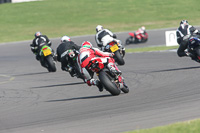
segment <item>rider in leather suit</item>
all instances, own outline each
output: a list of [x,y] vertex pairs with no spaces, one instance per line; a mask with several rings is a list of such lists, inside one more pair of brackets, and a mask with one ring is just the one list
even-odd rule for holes
[[120,40],[116,39],[117,38],[115,33],[114,35],[110,30],[102,28],[104,27],[100,25],[99,24],[96,28],[96,32],[97,32],[95,36],[95,40],[96,42],[98,47],[100,47],[102,51],[104,51],[105,46],[110,42],[114,40],[119,43],[120,47],[121,45]]
[[39,58],[39,53],[38,49],[39,45],[39,42],[43,41],[47,43],[48,46],[51,46],[52,43],[51,42],[47,36],[45,35],[41,35],[43,34],[39,31],[35,33],[35,38],[33,40],[31,45],[30,43],[31,51],[36,55],[36,59],[39,60],[40,56]]
[[86,42],[83,42],[80,50],[79,51],[78,59],[81,70],[85,78],[85,82],[89,85],[87,86],[96,85],[98,87],[100,92],[103,91],[103,87],[99,80],[95,79],[93,79],[93,76],[94,72],[90,71],[88,67],[89,62],[95,59],[97,59],[101,60],[102,63],[108,64],[107,67],[113,72],[118,73],[116,74],[121,74],[121,72],[114,63],[114,59],[109,57],[113,57],[113,53],[103,52],[96,48],[93,48],[91,43],[88,41],[84,41]]
[[61,61],[61,68],[64,72],[65,71],[69,72],[72,77],[74,77],[74,73],[75,74],[73,70],[72,71],[73,67],[68,64],[70,64],[69,61],[70,61],[68,58],[68,61],[66,57],[67,55],[67,51],[71,49],[71,51],[72,49],[74,53],[75,52],[76,55],[77,53],[78,55],[77,50],[78,52],[81,47],[77,45],[72,41],[71,40],[68,36],[63,36],[61,39],[61,43],[57,48],[57,52],[56,50],[57,55],[57,59],[60,63]]
[[192,54],[184,51],[186,50],[184,49],[187,49],[188,43],[188,39],[187,35],[190,35],[194,33],[198,33],[199,31],[191,25],[190,26],[187,20],[182,20],[180,23],[180,25],[176,32],[177,37],[177,41],[179,45],[179,47],[177,51],[178,56],[180,57],[187,56],[191,57],[191,59],[195,60],[196,57]]

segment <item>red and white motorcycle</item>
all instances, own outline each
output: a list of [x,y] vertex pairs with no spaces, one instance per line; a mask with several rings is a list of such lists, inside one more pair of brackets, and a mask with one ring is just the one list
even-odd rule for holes
[[144,43],[147,42],[148,38],[148,33],[145,31],[143,31],[143,34],[140,29],[135,32],[134,33],[130,32],[129,35],[130,35],[126,40],[125,44],[127,45],[132,44]]
[[107,67],[107,65],[103,64],[100,59],[96,59],[91,61],[90,62],[88,65],[88,70],[93,71],[91,72],[96,72],[97,75],[101,83],[107,91],[111,93],[114,96],[118,95],[122,92],[127,93],[129,92],[129,88],[128,87],[125,83],[124,80],[121,75],[119,75],[116,73],[111,72]]

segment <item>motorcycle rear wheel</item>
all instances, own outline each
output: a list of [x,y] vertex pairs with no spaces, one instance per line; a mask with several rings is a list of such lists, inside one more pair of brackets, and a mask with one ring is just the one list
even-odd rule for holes
[[113,53],[115,54],[114,57],[115,61],[119,64],[117,65],[124,65],[125,63],[125,62],[119,51],[119,50]]
[[114,81],[112,81],[112,77],[107,73],[105,71],[101,71],[99,74],[99,76],[98,76],[101,83],[103,84],[104,88],[114,96],[116,96],[120,94],[121,90],[119,89]]
[[56,65],[54,61],[52,56],[47,56],[46,58],[46,62],[48,66],[48,71],[51,72],[56,72]]

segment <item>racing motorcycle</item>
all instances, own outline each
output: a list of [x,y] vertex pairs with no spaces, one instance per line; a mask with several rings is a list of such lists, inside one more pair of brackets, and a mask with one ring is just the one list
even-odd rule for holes
[[41,63],[42,66],[48,69],[49,72],[56,72],[56,56],[54,54],[53,50],[50,46],[49,47],[45,41],[41,41],[39,44],[38,49],[40,58],[39,59]]
[[[134,33],[130,32],[129,35],[130,35],[126,40],[125,44],[127,45],[132,44],[144,43],[147,42],[148,38],[148,33],[147,32],[143,33],[146,35],[141,34],[139,31],[137,31]],[[138,40],[141,39],[141,41]]]
[[67,54],[66,59],[68,61],[68,65],[71,67],[72,67],[71,73],[70,71],[71,76],[77,76],[75,77],[79,78],[83,79],[84,82],[84,77],[82,73],[81,74],[80,69],[77,61],[78,61],[77,57],[79,52],[75,50],[70,49],[66,51],[66,56]]
[[122,45],[114,40],[112,41],[106,45],[104,51],[106,52],[110,52],[114,53],[114,57],[113,57],[115,61],[116,61],[118,65],[124,65],[125,63],[124,59],[123,58],[125,55],[125,48],[122,47]]
[[127,93],[129,92],[129,88],[128,87],[125,83],[122,77],[122,76],[119,75],[110,71],[107,67],[107,65],[105,65],[100,61],[102,60],[96,59],[95,59],[91,61],[90,62],[88,65],[88,69],[92,71],[92,72],[96,72],[97,75],[101,83],[107,91],[111,93],[114,96],[118,95],[122,92]]
[[189,36],[189,35],[184,37],[183,40],[187,40],[185,39],[189,38],[187,51],[190,53],[191,53],[196,56],[196,61],[200,63],[200,38],[199,40],[200,36],[200,35],[192,34],[194,35]]

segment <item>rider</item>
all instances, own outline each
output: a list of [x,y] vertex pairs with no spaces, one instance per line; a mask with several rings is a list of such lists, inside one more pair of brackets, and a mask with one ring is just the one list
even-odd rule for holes
[[56,50],[57,55],[57,59],[60,63],[61,61],[61,68],[64,72],[65,71],[69,72],[72,77],[74,77],[75,74],[73,70],[71,69],[73,69],[72,66],[69,65],[69,60],[67,60],[66,55],[68,50],[70,50],[70,49],[74,51],[76,55],[77,53],[78,55],[78,51],[81,47],[77,45],[72,41],[71,41],[70,37],[66,36],[63,36],[61,39],[61,43],[57,48],[57,52]]
[[36,59],[39,60],[40,56],[39,55],[38,47],[39,43],[39,39],[41,41],[42,40],[47,43],[48,46],[51,46],[51,42],[47,36],[45,35],[41,35],[43,34],[39,31],[35,33],[35,37],[32,42],[32,44],[30,44],[31,48],[31,51],[36,55]]
[[[178,47],[177,53],[179,57],[187,56],[191,57],[191,59],[195,60],[196,58],[196,56],[191,53],[185,52],[185,48],[186,49],[188,45],[188,41],[189,37],[188,39],[187,35],[190,35],[194,33],[198,33],[198,30],[191,25],[190,26],[187,20],[182,20],[180,23],[180,25],[176,32],[177,39],[178,45],[179,43],[179,49]],[[186,37],[186,39],[183,38]]]
[[144,26],[140,27],[135,33],[136,37],[138,38],[138,42],[141,42],[142,41],[142,37],[143,39],[146,35],[145,36],[146,30]]
[[121,47],[121,45],[120,40],[116,39],[117,38],[115,33],[114,35],[110,30],[102,28],[104,27],[100,25],[99,24],[96,28],[96,32],[97,32],[95,36],[96,44],[97,42],[98,47],[100,47],[103,52],[105,47],[109,42],[110,42],[114,40],[114,41],[118,42]]
[[107,64],[107,66],[111,71],[112,72],[120,75],[121,73],[121,72],[114,63],[114,59],[109,57],[113,57],[113,53],[103,52],[96,48],[93,48],[91,43],[88,41],[84,41],[82,44],[81,49],[79,51],[78,59],[80,67],[81,67],[81,71],[83,74],[85,78],[85,82],[89,85],[87,86],[96,85],[98,87],[100,92],[103,91],[103,86],[98,79],[93,79],[94,72],[93,74],[93,72],[89,70],[88,65],[92,60],[97,59],[102,60],[100,61],[104,64]]

